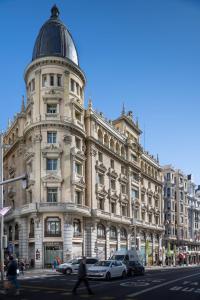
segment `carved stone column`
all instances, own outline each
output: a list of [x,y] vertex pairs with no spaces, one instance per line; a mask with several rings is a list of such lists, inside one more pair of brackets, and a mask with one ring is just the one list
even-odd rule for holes
[[64,220],[63,237],[63,260],[71,259],[73,255],[72,256],[73,247],[72,243],[73,235],[73,216],[69,214],[67,214],[64,216]]
[[42,218],[39,216],[37,216],[34,221],[35,227],[35,268],[42,268],[43,266],[44,257],[43,248],[43,225]]
[[18,221],[19,227],[19,258],[22,259],[27,259],[28,261],[28,225],[27,218],[20,218],[19,223]]

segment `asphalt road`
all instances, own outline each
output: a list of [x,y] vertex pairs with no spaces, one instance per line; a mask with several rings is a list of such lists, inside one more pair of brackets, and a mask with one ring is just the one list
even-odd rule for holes
[[25,300],[46,299],[50,300],[59,299],[80,299],[117,300],[141,300],[145,299],[164,300],[192,300],[196,299],[200,300],[200,267],[194,267],[196,268],[170,269],[164,269],[151,271],[147,271],[144,276],[137,276],[129,278],[111,280],[110,282],[95,280],[90,281],[90,285],[95,295],[89,296],[83,285],[78,290],[78,295],[76,296],[72,295],[71,291],[76,281],[76,275],[67,276],[58,274],[33,276],[28,279],[26,275],[20,279],[21,295],[15,297],[11,294],[5,296],[0,294],[0,299],[5,300],[16,299]]

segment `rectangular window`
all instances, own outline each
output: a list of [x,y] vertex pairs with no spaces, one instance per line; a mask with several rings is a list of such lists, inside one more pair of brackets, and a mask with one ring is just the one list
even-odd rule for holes
[[81,149],[81,139],[80,139],[77,137],[75,137],[75,140],[76,148]]
[[115,208],[116,206],[114,202],[111,202],[111,213],[115,213]]
[[47,132],[47,143],[51,144],[55,144],[57,141],[56,142],[57,138],[57,132]]
[[81,113],[76,110],[75,111],[75,116],[76,120],[81,121]]
[[124,195],[126,192],[126,185],[123,185],[122,183],[121,187],[121,191]]
[[77,95],[81,94],[79,92],[79,85],[80,84],[76,83],[76,91]]
[[57,77],[57,86],[61,87],[60,86],[62,85],[61,80],[62,76],[58,74]]
[[57,188],[47,188],[47,202],[57,202],[58,195],[58,191]]
[[57,112],[57,104],[47,104],[47,113],[52,114],[56,114]]
[[75,170],[76,174],[83,176],[82,175],[82,164],[76,162],[75,165]]
[[144,202],[145,200],[145,194],[142,193],[141,196],[141,201]]
[[47,170],[53,171],[57,170],[57,159],[47,159]]
[[136,162],[137,162],[137,156],[133,154],[131,154],[131,161]]
[[75,90],[75,82],[72,78],[71,80],[71,91],[74,92]]
[[98,201],[98,209],[103,210],[104,210],[104,199],[101,199],[101,197]]
[[98,174],[98,183],[102,185],[104,184],[104,176],[102,174]]
[[132,189],[131,191],[131,195],[133,202],[134,200],[139,198],[139,191],[135,189]]
[[113,179],[111,179],[111,189],[115,190],[116,188],[115,180]]
[[33,79],[32,82],[32,91],[35,91],[35,79]]
[[127,206],[126,205],[122,205],[122,214],[123,216],[127,216]]
[[52,74],[50,74],[50,86],[54,86],[54,75]]
[[75,203],[79,205],[83,204],[82,203],[82,192],[80,191],[76,191],[75,194]]
[[47,76],[48,75],[44,74],[42,76],[42,87],[46,87],[47,85]]
[[103,154],[100,152],[98,152],[98,160],[101,162],[103,162]]
[[114,169],[114,160],[112,158],[110,161],[111,168]]

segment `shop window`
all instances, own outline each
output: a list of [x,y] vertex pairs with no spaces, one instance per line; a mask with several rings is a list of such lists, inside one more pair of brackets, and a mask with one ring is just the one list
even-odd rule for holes
[[76,237],[80,237],[82,235],[81,232],[81,221],[78,219],[74,219],[73,224],[73,236]]
[[57,202],[58,198],[58,189],[56,188],[47,188],[47,202],[53,203]]
[[60,218],[56,217],[47,217],[45,220],[45,237],[61,237],[61,222]]

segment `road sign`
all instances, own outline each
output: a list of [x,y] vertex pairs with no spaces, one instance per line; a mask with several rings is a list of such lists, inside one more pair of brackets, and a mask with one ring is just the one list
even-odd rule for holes
[[10,207],[5,207],[1,209],[0,210],[0,215],[3,216],[12,208]]

